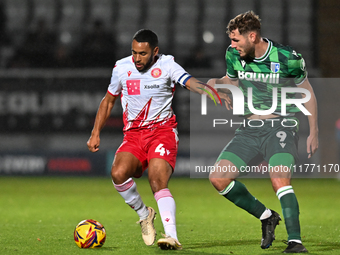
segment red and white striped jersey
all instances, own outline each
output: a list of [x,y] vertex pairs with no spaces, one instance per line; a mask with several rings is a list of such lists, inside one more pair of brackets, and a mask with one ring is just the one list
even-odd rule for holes
[[117,61],[113,69],[111,81],[107,92],[114,96],[118,96],[121,92],[121,100],[123,111],[124,131],[134,128],[154,128],[161,125],[172,125],[176,126],[176,121],[175,116],[171,107],[176,82],[185,87],[186,81],[191,77],[181,66],[174,61],[174,57],[170,55],[158,55],[157,60],[146,72],[139,72],[135,66],[132,55]]

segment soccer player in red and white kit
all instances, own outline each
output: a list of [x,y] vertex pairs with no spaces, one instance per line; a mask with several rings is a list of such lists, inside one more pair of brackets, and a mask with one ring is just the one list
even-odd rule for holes
[[164,238],[159,239],[157,243],[161,249],[183,249],[177,237],[175,212],[176,208],[175,201],[168,187],[168,182],[175,168],[178,144],[177,127],[176,117],[171,107],[176,82],[187,89],[201,93],[196,87],[203,87],[195,78],[191,76],[178,64],[174,60],[173,56],[159,54],[158,39],[154,31],[142,29],[134,35],[132,43],[132,55],[117,61],[113,69],[111,81],[108,90],[99,107],[92,132],[87,144],[90,151],[95,152],[99,150],[100,140],[100,132],[109,116],[117,98],[120,94],[123,111],[124,129],[124,139],[116,153],[111,172],[113,182],[116,189],[130,207],[136,211],[140,219],[143,239],[146,245],[153,245],[157,234],[154,227],[155,210],[144,204],[136,188],[136,184],[132,178],[141,176],[148,167],[148,179],[158,207],[165,233]]

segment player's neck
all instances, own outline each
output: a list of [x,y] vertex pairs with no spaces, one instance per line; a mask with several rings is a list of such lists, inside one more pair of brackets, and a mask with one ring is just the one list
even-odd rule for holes
[[159,55],[155,55],[153,58],[153,60],[150,64],[147,70],[148,70],[158,61],[159,57]]
[[158,61],[159,57],[159,55],[155,55],[153,59],[153,61],[150,66],[150,68]]
[[259,41],[255,46],[255,58],[261,58],[266,53],[269,46],[267,41],[265,40],[261,37],[259,40]]

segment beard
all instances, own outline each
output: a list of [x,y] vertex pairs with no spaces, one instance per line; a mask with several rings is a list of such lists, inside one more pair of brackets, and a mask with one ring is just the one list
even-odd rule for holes
[[153,63],[154,57],[153,53],[152,55],[148,61],[144,66],[143,68],[139,70],[140,69],[136,69],[140,72],[145,72],[150,68]]
[[246,61],[247,62],[252,61],[255,57],[255,47],[252,47],[249,42],[246,46],[247,46],[244,50],[244,55],[239,57],[241,58],[241,59]]

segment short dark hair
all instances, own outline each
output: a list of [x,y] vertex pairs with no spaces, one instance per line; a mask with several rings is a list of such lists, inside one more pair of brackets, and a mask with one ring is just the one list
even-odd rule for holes
[[255,31],[259,33],[260,33],[261,27],[261,20],[258,15],[257,15],[252,11],[247,11],[247,12],[237,15],[234,19],[230,20],[230,21],[227,27],[227,33],[229,34],[236,29],[238,29],[241,35],[247,33],[251,31]]
[[156,47],[158,47],[158,39],[157,35],[153,31],[146,29],[142,29],[138,31],[137,31],[133,37],[133,40],[135,40],[138,42],[145,42],[149,43],[151,49],[153,49]]

